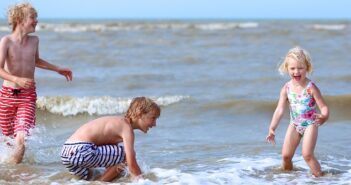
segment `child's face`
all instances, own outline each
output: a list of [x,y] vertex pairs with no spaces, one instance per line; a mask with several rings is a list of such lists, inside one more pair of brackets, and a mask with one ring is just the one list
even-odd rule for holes
[[307,70],[307,66],[303,63],[296,60],[292,58],[289,58],[287,62],[288,62],[288,71],[289,75],[293,81],[298,82],[303,82],[306,78]]
[[147,133],[148,130],[153,127],[156,126],[156,119],[158,118],[156,114],[155,113],[151,111],[151,112],[144,114],[139,118],[139,122],[140,130],[141,130],[145,133]]
[[27,33],[31,33],[35,32],[35,29],[38,22],[37,19],[37,14],[36,16],[35,12],[31,11],[28,10],[22,22],[22,25],[25,30]]

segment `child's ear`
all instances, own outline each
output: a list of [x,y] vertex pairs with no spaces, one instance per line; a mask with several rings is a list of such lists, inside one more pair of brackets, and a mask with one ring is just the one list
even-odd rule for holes
[[21,22],[22,24],[22,19],[20,18],[16,18],[16,20],[15,21],[18,26]]
[[142,111],[140,110],[136,110],[135,115],[136,119],[142,118],[141,117],[142,115]]

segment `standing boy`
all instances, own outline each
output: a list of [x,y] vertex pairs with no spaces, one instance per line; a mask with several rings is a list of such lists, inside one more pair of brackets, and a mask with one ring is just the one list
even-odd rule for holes
[[1,38],[0,43],[0,77],[4,79],[2,87],[0,91],[0,124],[2,132],[5,136],[15,137],[15,150],[13,155],[10,160],[11,163],[20,163],[23,158],[25,150],[25,136],[29,134],[29,129],[33,128],[35,124],[36,98],[37,98],[34,76],[35,67],[55,71],[64,76],[68,81],[72,81],[72,73],[70,69],[57,67],[39,58],[39,37],[28,34],[35,32],[35,28],[38,22],[36,10],[28,3],[22,4],[17,4],[10,8],[8,12],[8,20],[10,25],[12,25],[12,33]]
[[134,129],[138,129],[146,133],[151,128],[156,126],[156,120],[160,115],[160,107],[154,102],[151,99],[143,97],[138,97],[133,99],[124,117],[114,116],[107,116],[96,119],[85,124],[78,129],[66,142],[63,146],[61,154],[61,158],[64,165],[69,169],[70,173],[82,179],[88,180],[91,179],[93,168],[100,167],[106,167],[106,170],[98,180],[105,181],[111,181],[118,176],[120,171],[119,164],[123,163],[126,159],[129,171],[133,178],[139,178],[141,174],[140,168],[136,160],[136,156],[134,148]]

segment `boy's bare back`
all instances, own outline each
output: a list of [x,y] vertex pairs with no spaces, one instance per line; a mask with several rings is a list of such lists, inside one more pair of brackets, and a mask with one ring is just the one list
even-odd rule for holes
[[105,116],[107,117],[102,117],[91,121],[85,124],[78,129],[67,141],[70,142],[77,142],[82,141],[95,143],[96,145],[100,145],[115,144],[123,141],[123,134],[133,134],[133,129],[129,123],[128,124],[124,117],[114,116]]

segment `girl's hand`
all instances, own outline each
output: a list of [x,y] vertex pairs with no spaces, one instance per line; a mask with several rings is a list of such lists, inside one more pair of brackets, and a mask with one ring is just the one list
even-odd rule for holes
[[275,145],[275,131],[270,129],[269,132],[268,136],[266,138],[267,142],[272,144]]
[[321,114],[315,113],[313,116],[316,124],[318,125],[316,126],[319,126],[323,124],[327,119],[327,117]]

